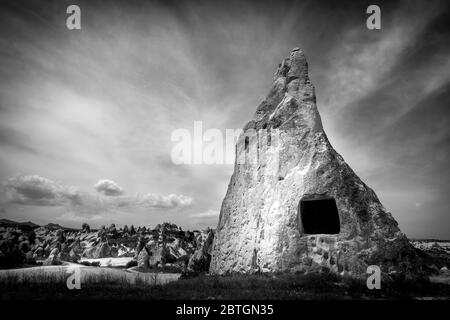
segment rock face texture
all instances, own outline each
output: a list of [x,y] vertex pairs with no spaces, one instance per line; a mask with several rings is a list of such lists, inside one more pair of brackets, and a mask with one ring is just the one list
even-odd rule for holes
[[137,233],[134,227],[117,228],[113,225],[108,229],[103,226],[97,231],[91,230],[88,225],[84,223],[81,230],[64,228],[55,224],[50,224],[40,227],[31,223],[19,223],[9,220],[0,220],[0,269],[15,268],[30,264],[42,263],[47,265],[60,264],[64,262],[79,262],[79,260],[90,259],[133,257],[137,265],[142,268],[169,267],[173,270],[177,269],[181,272],[187,271],[189,259],[195,254],[193,266],[196,272],[205,272],[209,271],[210,249],[214,233],[211,229],[200,231],[185,231],[174,224],[168,223],[158,224],[154,229],[139,227]]
[[381,204],[373,190],[363,183],[331,145],[324,131],[316,104],[315,90],[309,79],[307,61],[301,49],[295,49],[279,66],[275,74],[271,90],[266,98],[258,107],[252,120],[247,123],[236,144],[236,164],[221,209],[219,221],[214,240],[210,270],[212,274],[290,271],[296,271],[327,268],[334,272],[364,275],[369,265],[378,265],[384,273],[416,272],[416,254],[405,235],[399,229],[397,223]]
[[188,269],[197,272],[201,272],[209,269],[211,258],[211,253],[212,245],[214,237],[214,233],[212,230],[208,230],[206,234],[199,234],[197,238],[197,247],[194,253],[190,258],[188,264]]

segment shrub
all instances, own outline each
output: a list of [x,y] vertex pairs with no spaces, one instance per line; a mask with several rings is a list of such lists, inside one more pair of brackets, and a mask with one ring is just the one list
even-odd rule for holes
[[98,261],[88,262],[90,261],[79,261],[78,263],[83,265],[88,266],[100,267],[100,262]]
[[85,232],[90,232],[90,227],[87,223],[83,223],[82,226],[82,231]]
[[4,268],[4,269],[22,266],[25,261],[25,254],[17,247],[19,246],[15,246],[8,250],[2,251],[1,250],[0,257],[0,268]]
[[138,265],[137,261],[135,260],[131,260],[127,262],[126,267],[127,269]]

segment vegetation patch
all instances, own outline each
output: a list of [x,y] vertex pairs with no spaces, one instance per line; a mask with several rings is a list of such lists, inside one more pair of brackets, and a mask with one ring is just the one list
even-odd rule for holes
[[182,279],[162,285],[153,285],[137,278],[135,283],[130,283],[124,278],[112,277],[106,274],[92,275],[82,282],[80,290],[68,290],[66,284],[67,274],[38,274],[22,279],[16,276],[4,277],[0,279],[1,288],[0,299],[404,299],[425,297],[446,298],[450,297],[449,285],[421,282],[413,282],[401,280],[383,284],[381,290],[368,290],[364,281],[343,277],[329,273],[289,274],[267,274],[214,276],[200,275]]

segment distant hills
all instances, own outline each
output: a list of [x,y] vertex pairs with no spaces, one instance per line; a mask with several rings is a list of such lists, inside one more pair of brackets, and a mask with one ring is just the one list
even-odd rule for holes
[[21,227],[36,228],[40,227],[40,226],[30,221],[26,222],[18,222],[7,219],[0,219],[0,227]]
[[[10,227],[24,229],[36,229],[42,226],[30,221],[24,222],[19,222],[7,219],[0,219],[0,228],[3,227],[5,228]],[[56,223],[49,223],[43,226],[50,230],[54,230],[61,229],[67,231],[80,231],[82,228],[71,228],[62,226]],[[430,239],[412,238],[408,238],[412,242],[416,241],[429,242],[444,242],[442,241],[450,242],[450,239],[447,240],[443,239]],[[98,229],[91,229],[91,231],[95,231]]]
[[[30,221],[24,222],[17,222],[12,220],[6,219],[0,219],[0,227],[10,227],[24,229],[33,229],[41,227],[41,226],[37,224]],[[53,223],[50,223],[44,226],[48,228],[49,229],[62,229],[68,231],[78,231],[79,229],[70,228],[61,226],[61,225]]]

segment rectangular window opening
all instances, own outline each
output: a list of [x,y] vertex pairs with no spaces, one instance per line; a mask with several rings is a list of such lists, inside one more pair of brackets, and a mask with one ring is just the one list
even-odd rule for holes
[[301,198],[298,208],[298,216],[301,232],[307,234],[338,234],[340,231],[340,221],[335,199],[331,197],[320,195],[309,195]]

